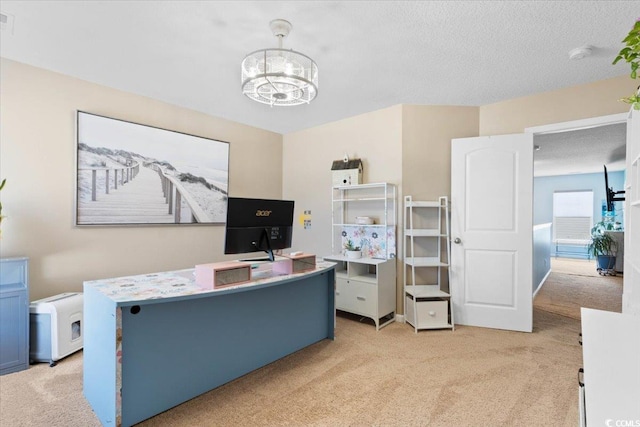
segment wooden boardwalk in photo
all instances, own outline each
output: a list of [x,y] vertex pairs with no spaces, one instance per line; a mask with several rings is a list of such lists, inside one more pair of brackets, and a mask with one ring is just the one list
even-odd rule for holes
[[98,224],[119,223],[123,224],[158,223],[174,223],[174,215],[169,213],[169,207],[163,194],[161,180],[157,172],[142,166],[137,176],[131,181],[123,185],[119,185],[117,190],[111,189],[109,194],[97,194],[97,201],[83,201],[78,203],[78,224]]

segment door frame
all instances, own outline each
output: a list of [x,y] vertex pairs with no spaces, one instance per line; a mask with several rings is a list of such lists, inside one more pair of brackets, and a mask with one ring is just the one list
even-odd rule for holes
[[565,132],[602,126],[627,122],[628,112],[616,114],[594,117],[586,119],[555,123],[551,124],[525,128],[523,133],[532,133],[536,135]]
[[[615,114],[588,118],[564,122],[560,122],[551,124],[524,128],[524,133],[530,133],[534,135],[541,135],[545,134],[566,132],[597,127],[614,124],[624,123],[626,124],[629,117],[629,112]],[[623,295],[625,290],[625,285],[623,281]],[[625,215],[625,223],[627,222],[627,218]],[[623,225],[627,228],[626,224]]]

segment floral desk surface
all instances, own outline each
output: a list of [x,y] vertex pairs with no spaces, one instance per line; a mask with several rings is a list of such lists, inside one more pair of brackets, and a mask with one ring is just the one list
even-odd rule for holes
[[258,278],[247,283],[242,283],[235,286],[226,286],[221,289],[210,290],[201,288],[195,283],[195,269],[188,269],[139,275],[89,281],[85,282],[84,286],[89,286],[116,302],[124,302],[179,297],[197,294],[212,293],[247,287],[251,287],[273,282],[279,281],[286,277],[298,277],[316,271],[320,271],[335,265],[331,262],[317,261],[315,270],[283,276],[279,275]]

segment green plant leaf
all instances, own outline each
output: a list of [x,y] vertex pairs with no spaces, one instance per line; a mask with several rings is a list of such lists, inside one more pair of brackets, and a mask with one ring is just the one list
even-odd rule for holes
[[615,65],[622,59],[629,63],[631,68],[630,77],[635,80],[638,76],[637,70],[638,70],[640,59],[640,19],[635,21],[631,29],[621,42],[625,45],[619,52],[612,64]]

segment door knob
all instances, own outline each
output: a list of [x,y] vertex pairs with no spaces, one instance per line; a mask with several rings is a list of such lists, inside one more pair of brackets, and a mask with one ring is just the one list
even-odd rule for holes
[[455,244],[459,244],[461,243],[461,239],[459,238],[455,238],[454,241]]

